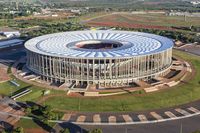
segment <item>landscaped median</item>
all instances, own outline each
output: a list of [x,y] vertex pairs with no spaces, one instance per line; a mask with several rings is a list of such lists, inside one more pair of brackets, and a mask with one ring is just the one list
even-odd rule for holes
[[110,112],[133,111],[149,110],[163,108],[170,107],[183,104],[200,99],[200,68],[200,58],[197,56],[174,50],[174,55],[178,56],[185,60],[189,62],[194,66],[195,70],[195,77],[192,78],[192,80],[183,83],[169,89],[153,93],[146,94],[141,95],[141,96],[133,94],[127,94],[115,96],[103,97],[96,98],[80,97],[81,98],[73,97],[69,97],[65,95],[64,95],[57,97],[50,97],[44,101],[45,105],[49,105],[55,109],[60,110],[78,111],[89,112],[105,112],[109,111]]

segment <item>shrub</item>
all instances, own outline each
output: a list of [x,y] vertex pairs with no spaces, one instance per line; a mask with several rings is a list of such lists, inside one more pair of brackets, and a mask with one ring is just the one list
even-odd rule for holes
[[194,133],[200,133],[200,131],[193,131],[195,132],[191,132]]
[[15,133],[24,133],[24,131],[22,127],[18,127],[12,132]]
[[28,115],[29,114],[32,112],[32,109],[28,107],[28,108],[25,109],[25,111]]
[[61,131],[59,132],[62,133],[70,133],[69,129],[67,128]]
[[35,111],[39,109],[38,105],[34,105],[30,108],[34,111]]

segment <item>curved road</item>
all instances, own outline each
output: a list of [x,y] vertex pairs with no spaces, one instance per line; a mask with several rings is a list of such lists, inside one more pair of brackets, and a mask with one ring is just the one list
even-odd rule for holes
[[99,128],[103,129],[103,133],[191,133],[197,130],[200,130],[200,116],[196,116],[194,117],[188,118],[180,120],[171,121],[160,123],[150,124],[136,125],[118,126],[81,126],[82,128],[86,129],[90,129]]
[[[191,133],[197,130],[200,130],[200,115],[198,115],[196,116],[179,120],[175,120],[163,122],[149,124],[131,125],[126,125],[120,126],[118,125],[114,126],[110,125],[100,126],[79,126],[81,127],[80,130],[81,132],[81,128],[88,130],[90,130],[96,128],[101,128],[103,131],[103,133]],[[3,112],[0,111],[0,113],[1,115],[8,114],[15,117],[20,117],[24,119],[32,119],[34,118],[23,116],[13,115],[9,113]],[[62,123],[62,121],[50,120],[50,122],[57,122]],[[70,128],[69,125],[70,124],[66,122],[66,127]],[[64,123],[62,126],[65,125]]]

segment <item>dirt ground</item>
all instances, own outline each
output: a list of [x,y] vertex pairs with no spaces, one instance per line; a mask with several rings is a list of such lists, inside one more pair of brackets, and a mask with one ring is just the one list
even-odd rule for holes
[[2,82],[6,81],[10,79],[8,73],[7,75],[7,71],[8,67],[6,65],[2,64],[0,64],[0,82]]
[[24,129],[25,133],[48,133],[48,132],[42,129],[36,128],[30,128],[28,129]]

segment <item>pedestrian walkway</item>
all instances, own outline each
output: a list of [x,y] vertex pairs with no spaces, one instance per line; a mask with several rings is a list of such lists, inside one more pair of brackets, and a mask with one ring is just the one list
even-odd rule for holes
[[140,120],[141,121],[147,121],[147,119],[145,115],[141,114],[142,115],[138,115],[138,117]]
[[18,116],[22,116],[25,115],[24,110],[16,103],[17,102],[7,97],[6,97],[0,100],[0,122],[1,120],[0,126],[6,129],[10,127],[6,127],[5,123],[7,123],[7,125],[9,124],[10,126],[14,126],[20,119],[20,117],[14,117],[8,114],[18,115],[17,116],[20,115]]
[[155,112],[150,112],[151,115],[158,120],[164,119],[161,117],[163,116],[161,116]]
[[165,114],[170,118],[175,118],[176,117],[172,112],[168,111],[166,111]]
[[191,108],[189,108],[187,109],[193,112],[196,113],[200,112],[199,110],[193,107],[189,107]]
[[93,121],[96,123],[100,123],[101,122],[101,118],[99,114],[95,114],[93,117]]
[[82,115],[78,117],[76,122],[80,122],[78,123],[82,122],[85,122],[86,116]]
[[122,116],[125,121],[125,122],[130,123],[128,122],[133,122],[132,118],[128,115],[122,115]]
[[191,114],[186,111],[182,109],[178,108],[176,109],[175,110],[185,116],[189,115]]
[[[196,104],[192,103],[191,105],[186,105],[179,107],[162,110],[157,110],[148,112],[136,113],[132,112],[112,113],[65,113],[62,118],[62,119],[57,122],[71,122],[75,124],[99,125],[118,125],[135,124],[139,124],[154,123],[167,121],[181,119],[190,117],[198,115],[200,115],[200,106],[198,102],[194,103]],[[16,123],[19,119],[21,117],[13,117],[16,116],[22,116],[25,114],[20,110],[14,110],[12,106],[5,105],[5,104],[9,104],[6,102],[10,101],[9,103],[13,103],[14,104],[11,104],[16,106],[16,102],[15,104],[14,101],[8,99],[4,104],[4,100],[0,100],[0,120],[5,120],[10,123]],[[190,106],[193,105],[195,106]]]
[[116,123],[116,117],[114,116],[110,116],[108,117],[109,123]]
[[64,121],[68,121],[76,123],[81,124],[87,123],[88,125],[91,124],[99,125],[106,124],[115,124],[113,125],[122,124],[136,124],[145,123],[160,122],[172,120],[180,119],[188,117],[188,116],[191,117],[191,116],[200,114],[200,106],[199,108],[190,106],[190,107],[181,108],[177,108],[168,110],[147,112],[139,114],[131,113],[132,112],[128,113],[99,113],[95,114],[85,113],[78,114],[73,114],[73,117],[71,117],[71,114],[66,114],[64,115],[62,120]]

